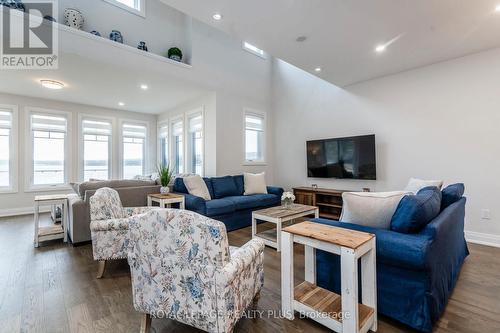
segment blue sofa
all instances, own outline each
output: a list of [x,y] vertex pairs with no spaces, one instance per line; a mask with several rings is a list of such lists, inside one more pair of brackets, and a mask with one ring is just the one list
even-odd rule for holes
[[243,175],[206,178],[203,178],[208,188],[212,200],[207,201],[202,198],[188,194],[187,189],[182,178],[176,178],[174,182],[173,192],[185,195],[185,203],[186,209],[225,223],[227,231],[231,231],[246,227],[251,225],[252,217],[252,211],[280,205],[283,192],[283,188],[267,186],[268,194],[244,195],[244,179]]
[[[420,331],[431,332],[433,325],[440,317],[457,280],[462,264],[469,253],[464,236],[464,221],[466,198],[462,197],[464,184],[454,184],[443,191],[441,205],[437,216],[415,233],[402,233],[391,230],[382,230],[354,224],[322,219],[314,219],[313,221],[324,224],[376,234],[378,305],[378,312],[410,326]],[[338,293],[340,289],[340,261],[338,256],[317,250],[317,285]],[[396,214],[405,215],[400,206],[393,217],[391,224],[395,222]],[[416,208],[423,209],[418,204]]]

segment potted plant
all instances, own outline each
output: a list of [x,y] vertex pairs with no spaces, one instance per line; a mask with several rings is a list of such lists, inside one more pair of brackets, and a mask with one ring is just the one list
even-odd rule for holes
[[173,47],[168,50],[168,58],[176,61],[181,62],[183,56],[182,52],[179,48],[175,47]]
[[169,188],[168,186],[172,178],[173,173],[169,166],[169,165],[158,164],[157,170],[159,177],[161,188],[160,187],[160,192],[164,194],[169,193]]

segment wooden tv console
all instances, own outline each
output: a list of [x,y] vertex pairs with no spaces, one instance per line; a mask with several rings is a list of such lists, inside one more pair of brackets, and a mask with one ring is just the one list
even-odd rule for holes
[[319,217],[324,218],[338,220],[340,219],[343,204],[342,197],[342,193],[346,191],[322,188],[302,187],[297,187],[292,189],[296,198],[295,202],[300,204],[312,206],[317,206],[319,209]]

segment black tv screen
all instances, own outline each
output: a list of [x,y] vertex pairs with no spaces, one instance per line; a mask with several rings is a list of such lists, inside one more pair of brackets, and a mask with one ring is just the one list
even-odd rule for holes
[[375,140],[375,135],[360,136],[310,141],[307,142],[307,159],[308,177],[317,178],[330,178],[351,179],[376,180],[376,163]]

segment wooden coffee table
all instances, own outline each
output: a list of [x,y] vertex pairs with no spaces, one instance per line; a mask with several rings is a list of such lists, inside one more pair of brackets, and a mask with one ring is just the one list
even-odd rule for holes
[[176,203],[178,203],[180,209],[185,209],[185,197],[182,195],[170,193],[166,193],[168,194],[152,194],[148,195],[148,206],[153,206],[153,202],[154,202],[158,203],[160,208],[170,208],[171,204]]
[[[283,206],[278,206],[252,212],[252,238],[258,238],[262,240],[265,245],[276,248],[279,253],[281,250],[281,231],[283,223],[291,221],[301,217],[305,217],[309,215],[314,215],[315,219],[319,217],[319,211],[318,207],[299,204],[293,204],[290,208],[286,208]],[[271,229],[257,234],[257,220],[269,222],[276,224],[276,229]]]

